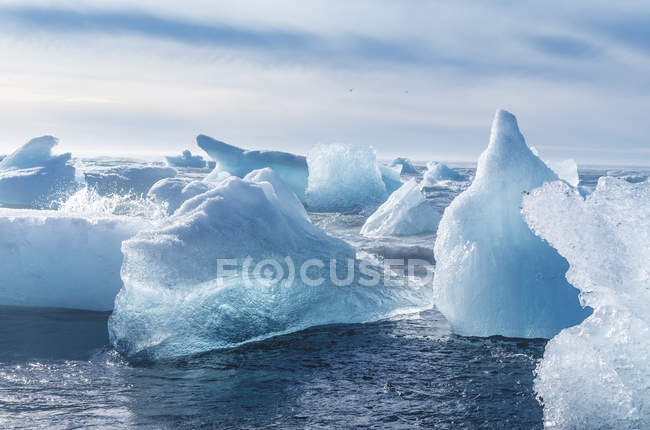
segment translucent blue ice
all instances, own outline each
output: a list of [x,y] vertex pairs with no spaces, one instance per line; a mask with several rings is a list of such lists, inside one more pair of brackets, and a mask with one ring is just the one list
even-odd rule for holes
[[185,149],[181,156],[165,156],[168,165],[174,167],[181,167],[202,168],[206,167],[206,162],[201,155],[192,155],[191,151]]

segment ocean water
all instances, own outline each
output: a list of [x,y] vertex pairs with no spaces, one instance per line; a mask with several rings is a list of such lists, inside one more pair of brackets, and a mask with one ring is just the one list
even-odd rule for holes
[[[109,313],[66,310],[0,307],[0,428],[380,428],[542,428],[542,409],[533,392],[533,369],[544,352],[545,340],[459,337],[451,333],[447,322],[436,309],[375,323],[318,327],[228,350],[159,363],[127,362],[109,347],[106,324]],[[335,214],[310,214],[314,223],[375,258],[420,258],[433,262],[433,235],[394,239],[367,239],[357,234],[366,217]],[[424,192],[434,207],[442,209],[469,183],[453,187],[433,187]],[[581,185],[592,189],[606,168],[581,171]],[[83,160],[86,168],[100,169],[135,161]],[[612,171],[608,173],[633,178],[644,173],[626,170]],[[199,178],[206,172],[183,168],[179,174]],[[464,173],[472,175],[474,169],[462,169]]]

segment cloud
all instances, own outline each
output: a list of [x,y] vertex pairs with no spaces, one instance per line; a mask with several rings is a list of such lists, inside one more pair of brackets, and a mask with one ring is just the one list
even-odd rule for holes
[[559,57],[575,59],[580,60],[580,59],[591,58],[598,54],[598,49],[594,46],[588,43],[572,37],[558,36],[536,36],[530,38],[529,41],[534,48],[543,53]]

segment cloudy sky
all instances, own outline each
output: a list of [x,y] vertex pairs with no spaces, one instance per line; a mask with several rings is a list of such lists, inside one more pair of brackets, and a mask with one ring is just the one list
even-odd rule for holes
[[32,137],[50,133],[60,138],[62,150],[80,154],[167,154],[195,148],[194,137],[200,132],[249,149],[276,149],[304,153],[316,143],[342,142],[374,145],[381,159],[399,155],[421,160],[474,161],[487,144],[492,116],[498,107],[514,112],[530,145],[537,147],[546,159],[574,158],[581,164],[650,164],[650,6],[647,2],[555,1],[334,1],[139,1],[137,7],[127,1],[0,1],[0,153],[6,153]]

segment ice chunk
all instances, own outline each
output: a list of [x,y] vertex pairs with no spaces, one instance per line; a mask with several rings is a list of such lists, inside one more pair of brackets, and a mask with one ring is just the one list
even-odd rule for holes
[[[326,265],[321,269],[315,267],[310,279],[321,275],[328,279],[330,258],[342,262],[355,257],[355,250],[343,241],[329,236],[310,222],[299,200],[288,186],[270,169],[252,172],[243,179],[233,176],[220,183],[212,190],[188,200],[160,227],[140,234],[123,243],[124,263],[122,269],[123,288],[116,298],[115,309],[109,323],[110,339],[116,349],[127,356],[154,359],[179,356],[228,347],[321,324],[371,321],[385,317],[403,308],[426,306],[426,292],[405,287],[365,286],[358,284],[339,286],[329,282],[319,285],[306,285],[300,276],[286,276],[274,284],[252,274],[249,283],[237,276],[226,277],[218,273],[217,259],[235,259],[241,265],[248,256],[252,268],[266,259],[284,263],[289,256],[296,270],[307,260],[317,259]],[[335,268],[346,271],[345,262]]]
[[361,234],[365,236],[407,236],[435,232],[441,217],[425,199],[415,179],[411,179],[399,189],[390,195],[387,201],[380,206],[366,221],[361,230]]
[[374,149],[368,146],[336,144],[315,146],[309,153],[307,157],[309,168],[309,183],[307,191],[307,205],[310,210],[320,212],[340,212],[345,213],[372,212],[387,199],[386,187],[382,179],[381,168],[377,162]]
[[561,179],[565,180],[566,182],[574,187],[577,187],[579,183],[578,167],[576,162],[572,159],[567,159],[567,160],[552,162],[554,161],[546,161],[546,163],[557,175]]
[[466,181],[469,179],[464,175],[463,175],[443,164],[435,161],[427,162],[427,169],[423,176],[421,187],[432,187],[437,185],[443,181]]
[[175,169],[171,167],[153,166],[138,166],[136,167],[115,167],[101,171],[85,173],[85,181],[89,187],[93,188],[101,195],[118,194],[123,195],[128,194],[132,194],[137,196],[146,194],[151,187],[161,179],[174,177],[178,174]]
[[53,200],[73,188],[75,184],[75,168],[68,164],[72,154],[51,155],[52,148],[58,143],[57,139],[51,136],[43,136],[31,140],[11,154],[5,157],[0,163],[0,204],[10,206],[35,207],[46,206]]
[[103,311],[112,310],[115,296],[121,287],[120,270],[122,262],[121,243],[149,223],[145,220],[133,217],[112,217],[93,218],[47,210],[0,209],[0,305],[40,307],[56,307]]
[[305,157],[284,152],[274,151],[246,150],[214,139],[200,134],[197,138],[197,145],[218,163],[215,168],[219,171],[226,171],[235,176],[242,177],[254,170],[270,167],[286,182],[300,199],[304,201],[305,191],[307,185],[308,169]]
[[523,199],[523,213],[530,227],[560,252],[571,263],[566,279],[581,290],[581,301],[595,310],[580,326],[565,329],[547,344],[543,359],[536,370],[535,390],[543,400],[545,424],[554,428],[598,428],[635,429],[650,428],[650,365],[648,361],[650,344],[650,181],[633,184],[617,178],[601,177],[594,192],[585,198],[566,184],[559,182],[550,183],[533,191]]
[[462,335],[483,336],[497,335],[532,338],[537,337],[550,338],[564,328],[580,323],[590,312],[581,307],[578,300],[578,291],[568,283],[564,276],[569,264],[552,247],[533,234],[524,221],[520,212],[521,197],[523,192],[529,191],[549,181],[557,180],[557,176],[528,148],[512,114],[499,109],[496,114],[492,127],[489,145],[479,159],[475,179],[470,187],[454,199],[444,213],[438,229],[434,250],[437,263],[434,281],[434,291],[437,308],[446,316],[455,332]]
[[400,174],[417,174],[418,172],[409,159],[399,157],[392,160],[390,167],[401,167]]
[[381,164],[379,166],[381,174],[382,180],[384,183],[386,188],[387,194],[391,194],[395,191],[402,186],[402,182],[400,178],[400,174],[401,168],[396,166],[396,168],[385,166]]
[[178,209],[185,201],[195,196],[214,188],[214,183],[203,181],[193,181],[188,178],[166,178],[155,183],[148,192],[148,196],[157,202],[161,203],[166,202],[168,213],[172,213]]
[[191,151],[185,149],[181,156],[166,156],[165,158],[169,166],[177,167],[181,167],[202,168],[206,167],[206,162],[201,155],[192,155]]

